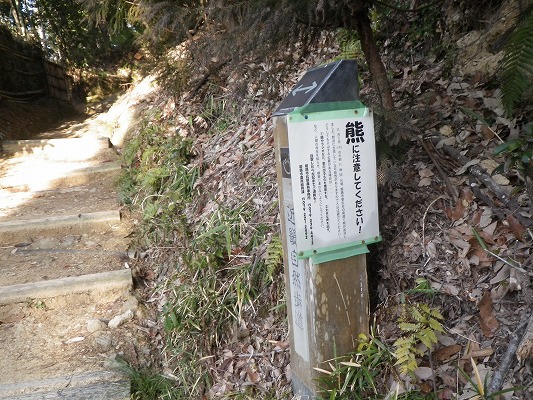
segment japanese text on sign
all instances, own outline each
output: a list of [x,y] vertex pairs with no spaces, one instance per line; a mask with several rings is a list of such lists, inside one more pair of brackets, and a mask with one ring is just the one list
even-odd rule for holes
[[[282,180],[283,188],[285,195],[283,206],[285,219],[285,233],[287,240],[287,255],[289,279],[289,283],[291,298],[291,308],[293,333],[294,337],[294,349],[305,361],[309,361],[309,346],[308,333],[307,310],[307,300],[305,280],[305,269],[306,261],[298,258],[295,208],[292,195],[292,187],[289,170],[285,174]],[[286,159],[288,163],[289,154],[288,149],[282,148],[282,162]]]
[[322,113],[325,119],[295,122],[288,125],[289,143],[295,209],[297,249],[304,252],[331,246],[347,244],[379,236],[377,201],[377,189],[375,159],[375,147],[372,115],[356,118],[327,118],[327,113]]
[[291,306],[295,344],[295,350],[304,360],[308,361],[309,355],[308,342],[307,315],[307,304],[304,278],[305,274],[305,261],[297,257],[295,216],[294,211],[294,206],[289,202],[285,202],[285,207],[287,238],[289,272],[291,300]]

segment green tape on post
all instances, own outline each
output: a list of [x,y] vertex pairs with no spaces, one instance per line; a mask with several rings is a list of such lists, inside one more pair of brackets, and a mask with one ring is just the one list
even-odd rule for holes
[[337,102],[316,104],[312,104],[297,108],[289,114],[289,120],[294,123],[299,122],[314,121],[327,120],[356,117],[363,117],[368,115],[370,111],[364,104],[358,101],[352,101],[350,102]]
[[369,252],[367,245],[369,244],[376,243],[382,240],[381,236],[352,243],[326,247],[298,253],[298,258],[301,259],[310,258],[314,264],[320,264],[336,260],[348,258],[353,256],[365,254]]

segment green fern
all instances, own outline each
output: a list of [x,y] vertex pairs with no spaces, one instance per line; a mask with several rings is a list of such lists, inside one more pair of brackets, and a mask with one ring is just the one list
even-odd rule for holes
[[271,280],[274,276],[275,272],[279,267],[283,265],[283,248],[281,239],[279,235],[274,235],[272,239],[266,250],[265,261],[264,259],[267,275]]
[[401,373],[412,373],[419,367],[415,358],[424,356],[425,350],[418,345],[424,345],[427,349],[431,349],[438,340],[435,332],[443,332],[443,328],[440,322],[443,318],[440,312],[423,303],[417,303],[413,304],[402,304],[398,326],[402,333],[400,337],[394,342],[396,362]]
[[529,89],[531,85],[531,78],[533,75],[533,12],[530,12],[515,29],[506,48],[502,66],[502,102],[507,113],[511,115],[515,106],[520,100],[525,90]]
[[402,322],[398,324],[398,327],[404,332],[416,332],[420,330],[420,324],[416,323],[412,323]]

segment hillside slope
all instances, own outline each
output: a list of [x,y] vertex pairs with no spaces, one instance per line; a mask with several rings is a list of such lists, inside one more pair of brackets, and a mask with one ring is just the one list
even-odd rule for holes
[[[215,76],[200,76],[195,90],[177,96],[151,77],[138,86],[150,90],[143,94],[133,90],[109,112],[106,126],[114,128],[116,145],[126,137],[122,151],[127,173],[123,179],[123,200],[131,206],[137,222],[137,282],[153,312],[159,314],[158,326],[149,328],[161,358],[161,368],[178,397],[229,397],[239,392],[250,398],[290,398],[290,373],[279,240],[277,189],[275,179],[271,113],[307,69],[331,60],[342,52],[331,35],[323,34],[313,48],[291,56],[292,64],[276,59],[259,63],[248,60],[235,69],[224,68]],[[438,387],[441,399],[461,394],[468,399],[467,381],[458,374],[456,364],[474,377],[470,356],[482,375],[497,372],[512,333],[521,338],[530,313],[531,216],[530,201],[522,190],[520,176],[489,175],[503,160],[492,152],[501,140],[518,136],[527,120],[506,118],[500,105],[499,94],[484,71],[468,76],[448,70],[445,61],[431,60],[420,53],[407,62],[399,52],[384,56],[392,70],[397,112],[387,113],[376,108],[381,124],[375,127],[379,136],[380,216],[383,242],[374,247],[370,259],[375,314],[380,340],[390,345],[402,335],[398,322],[401,303],[427,303],[442,313],[445,331],[439,335],[435,353],[417,357],[422,372],[410,383],[426,393]],[[512,366],[505,384],[526,387],[532,382],[526,354],[522,362]],[[371,105],[374,93],[363,65],[361,99]],[[127,117],[123,105],[131,105],[133,122],[126,131],[121,128]],[[379,393],[387,393],[386,376],[379,377]],[[529,389],[515,390],[516,398],[529,398]],[[169,54],[178,63],[180,51]],[[392,147],[383,138],[401,143]]]

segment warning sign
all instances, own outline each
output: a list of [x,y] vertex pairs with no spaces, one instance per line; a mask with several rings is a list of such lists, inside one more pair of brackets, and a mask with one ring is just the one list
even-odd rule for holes
[[296,228],[297,248],[301,255],[308,257],[321,249],[368,240],[372,241],[379,236],[375,147],[373,120],[371,113],[366,108],[357,113],[351,110],[320,112],[305,115],[294,113],[290,114],[288,128],[290,164]]

